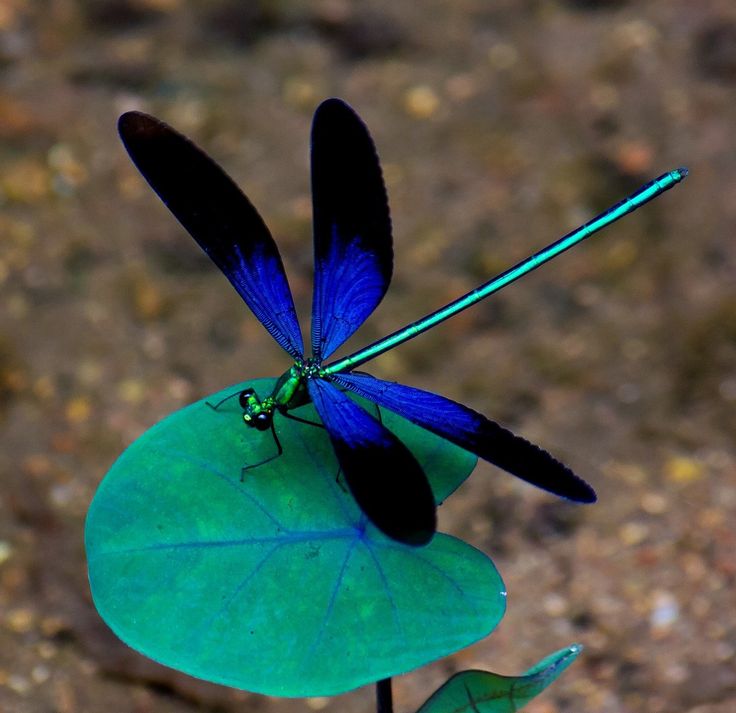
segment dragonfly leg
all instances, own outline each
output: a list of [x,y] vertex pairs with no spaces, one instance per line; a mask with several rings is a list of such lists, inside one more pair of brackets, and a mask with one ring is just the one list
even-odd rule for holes
[[287,411],[281,411],[282,415],[292,420],[324,429],[324,425],[320,422],[312,421],[301,417],[295,416],[291,414]]
[[277,452],[271,456],[257,463],[241,467],[240,483],[244,482],[247,471],[254,469],[274,460],[283,454],[283,448],[277,435],[274,425],[272,420],[270,427],[274,442],[277,448]]
[[[323,429],[325,428],[323,424],[318,422],[313,421],[292,415],[289,412],[285,411],[281,413],[289,419]],[[347,493],[349,492],[341,477],[342,473],[342,469],[339,465],[335,480],[336,482],[343,492]]]
[[345,494],[349,494],[349,490],[345,483],[341,466],[338,465],[337,473],[335,477],[335,481],[338,486]]
[[206,405],[216,412],[226,401],[236,397],[239,397],[242,392],[238,391],[222,399],[214,405],[207,401]]

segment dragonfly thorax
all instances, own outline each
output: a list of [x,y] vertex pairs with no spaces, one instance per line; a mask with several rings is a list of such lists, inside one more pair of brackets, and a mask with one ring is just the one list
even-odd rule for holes
[[278,410],[282,413],[306,404],[310,401],[306,385],[306,381],[311,378],[317,378],[320,374],[319,364],[313,359],[307,359],[296,363],[278,379],[271,394],[262,400],[258,396],[253,389],[245,389],[239,395],[239,403],[243,411],[243,420],[248,426],[264,431],[271,427],[274,412]]

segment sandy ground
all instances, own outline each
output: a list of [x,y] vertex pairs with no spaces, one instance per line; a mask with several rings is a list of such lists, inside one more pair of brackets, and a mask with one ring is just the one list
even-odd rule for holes
[[692,172],[686,183],[586,245],[473,310],[371,364],[371,372],[462,400],[557,453],[597,487],[601,502],[585,509],[564,505],[484,465],[442,510],[442,526],[491,554],[509,586],[509,613],[495,634],[473,647],[395,681],[397,711],[411,711],[453,671],[470,666],[516,674],[552,650],[578,640],[587,651],[557,684],[527,709],[532,713],[725,713],[736,710],[736,545],[735,366],[736,348],[736,7],[731,0],[524,0],[247,2],[235,0],[5,0],[0,3],[0,574],[0,711],[12,713],[74,713],[365,711],[373,706],[370,687],[332,700],[276,700],[208,685],[156,666],[117,642],[94,612],[87,585],[82,537],[85,511],[98,483],[121,450],[145,429],[176,408],[245,378],[278,375],[289,361],[134,171],[115,135],[117,114],[136,107],[159,115],[196,139],[239,181],[269,224],[283,253],[303,323],[307,323],[312,288],[307,141],[311,114],[321,98],[337,94],[352,103],[372,128],[384,165],[394,220],[396,271],[391,293],[351,345],[361,345],[437,307],[575,226],[657,174],[685,163]]

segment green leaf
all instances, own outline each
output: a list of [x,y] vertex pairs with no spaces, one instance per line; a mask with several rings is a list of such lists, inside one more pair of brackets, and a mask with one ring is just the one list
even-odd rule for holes
[[458,673],[451,678],[428,699],[419,709],[417,713],[513,713],[521,708],[558,678],[571,664],[582,651],[582,646],[576,644],[560,650],[545,658],[519,677],[508,677],[488,672],[471,670]]
[[[101,484],[87,513],[86,543],[91,591],[100,615],[123,641],[157,661],[204,679],[266,694],[288,696],[330,695],[404,672],[451,653],[487,635],[504,615],[505,588],[491,561],[483,553],[450,536],[438,534],[427,547],[413,548],[391,541],[370,525],[364,527],[362,514],[337,478],[338,467],[324,429],[276,416],[276,429],[284,449],[283,455],[240,476],[243,466],[260,462],[277,451],[271,433],[252,430],[243,423],[237,398],[230,398],[215,410],[202,400],[170,416],[145,433],[122,454]],[[382,409],[382,420],[415,452],[440,500],[445,497],[473,470],[474,457]],[[207,399],[212,405],[250,385],[262,396],[270,392],[274,380],[262,380],[232,387]],[[315,418],[311,405],[295,411],[300,417]]]

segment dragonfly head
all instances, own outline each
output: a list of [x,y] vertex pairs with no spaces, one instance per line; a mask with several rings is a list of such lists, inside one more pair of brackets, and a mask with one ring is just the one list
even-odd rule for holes
[[243,420],[248,426],[256,428],[257,430],[264,431],[270,428],[272,422],[274,407],[271,399],[265,399],[262,403],[254,390],[249,388],[242,391],[239,396],[239,403],[243,411]]
[[262,412],[252,416],[248,414],[244,414],[243,418],[246,423],[260,431],[264,431],[270,428],[272,420],[272,413]]

